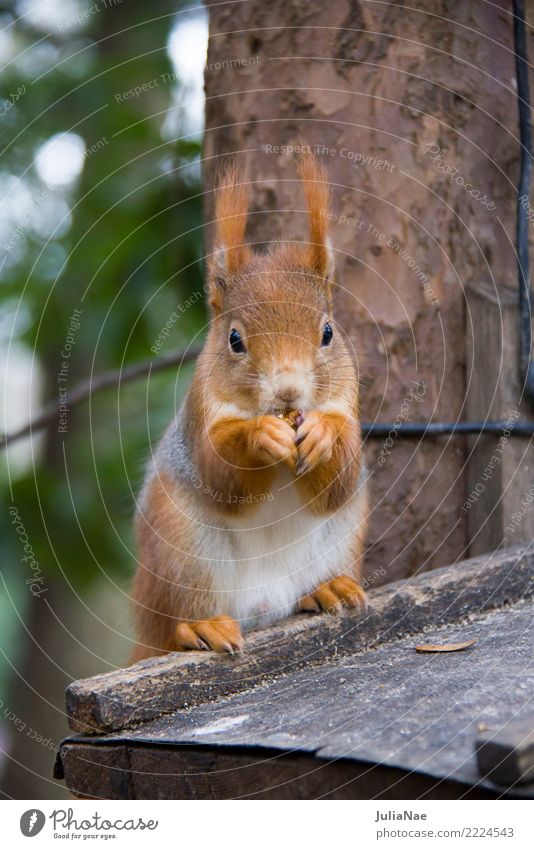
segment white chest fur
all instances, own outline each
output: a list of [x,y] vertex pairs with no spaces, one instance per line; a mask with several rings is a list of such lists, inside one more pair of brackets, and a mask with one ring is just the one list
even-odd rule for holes
[[265,501],[243,519],[225,519],[224,525],[201,540],[202,554],[209,566],[213,592],[218,593],[218,609],[239,621],[243,629],[266,624],[293,612],[298,599],[309,593],[326,581],[351,568],[351,543],[361,517],[359,496],[355,496],[337,512],[328,516],[316,516],[301,503],[296,488],[289,476],[279,479],[270,500]]

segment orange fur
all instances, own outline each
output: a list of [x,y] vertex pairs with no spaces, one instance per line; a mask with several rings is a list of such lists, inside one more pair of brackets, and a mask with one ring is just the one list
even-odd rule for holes
[[337,613],[345,607],[355,608],[365,606],[366,602],[365,592],[359,584],[350,577],[345,575],[340,576],[326,583],[309,595],[299,601],[299,610],[303,612],[317,612],[324,611],[332,614]]
[[309,265],[321,276],[325,278],[329,277],[330,261],[327,240],[327,228],[329,204],[329,190],[325,172],[322,166],[311,153],[305,153],[302,158],[299,169],[304,188],[305,195],[310,218],[310,242],[308,254]]
[[222,291],[227,284],[227,276],[231,276],[239,272],[251,258],[251,251],[245,243],[245,234],[250,194],[245,171],[239,167],[236,161],[231,161],[219,175],[215,198],[215,222],[214,253],[209,263],[210,291],[210,303],[216,309],[220,309],[222,300]]
[[[360,473],[362,457],[360,431],[356,421],[339,414],[321,414],[311,413],[297,433],[297,440],[304,431],[306,435],[298,449],[297,470],[302,471],[297,479],[297,484],[309,509],[319,514],[326,513],[339,508],[353,492]],[[310,428],[310,420],[314,426]]]
[[243,639],[238,624],[229,616],[220,616],[212,619],[196,622],[179,624],[176,628],[174,642],[174,650],[181,651],[192,649],[203,650],[212,650],[218,652],[229,652],[240,651],[243,646]]
[[[215,249],[208,267],[212,316],[209,333],[182,410],[168,432],[170,440],[162,454],[156,452],[153,468],[146,480],[136,521],[139,561],[133,589],[137,642],[134,661],[169,651],[209,647],[215,651],[239,649],[242,640],[225,583],[232,568],[241,581],[240,569],[254,568],[255,557],[246,552],[245,563],[232,561],[234,548],[227,549],[220,563],[216,546],[231,539],[242,519],[258,510],[264,496],[283,491],[281,498],[287,497],[287,478],[299,510],[323,523],[345,509],[346,522],[352,521],[351,496],[356,495],[354,535],[338,569],[351,571],[353,578],[343,575],[327,581],[337,569],[337,559],[307,580],[300,591],[308,593],[318,577],[326,582],[300,602],[301,609],[325,609],[362,600],[359,579],[366,520],[357,488],[363,468],[358,405],[358,370],[332,317],[330,251],[327,240],[328,187],[323,169],[309,154],[299,165],[310,217],[309,245],[282,243],[266,255],[255,255],[244,242],[249,196],[246,178],[234,161],[223,173],[218,184],[215,207]],[[279,414],[290,408],[303,410],[304,420],[296,432]],[[228,338],[233,328],[239,331],[247,345],[243,357],[232,350]],[[321,344],[326,321],[335,329],[331,345]],[[281,560],[276,581],[284,586],[286,560]],[[267,505],[266,519],[276,525],[276,510]],[[271,557],[270,545],[260,536],[265,547],[263,558]],[[290,597],[291,609],[297,609],[299,599]],[[218,571],[211,570],[211,556],[218,564]],[[294,408],[286,397],[296,398]],[[244,618],[257,616],[245,611]]]
[[[256,502],[247,500],[247,496],[258,496],[265,493],[271,488],[275,473],[275,465],[280,462],[290,462],[292,455],[296,454],[291,427],[272,416],[261,416],[248,420],[226,418],[218,421],[208,430],[207,438],[197,441],[196,459],[203,472],[203,477],[210,492],[205,493],[215,507],[227,512],[253,510]],[[291,442],[290,452],[284,458],[284,448],[272,437],[270,427],[279,430],[285,429]],[[213,497],[214,493],[222,494],[223,498]]]
[[[135,602],[133,610],[137,633],[143,637],[134,650],[132,662],[157,654],[162,654],[173,649],[176,624],[182,619],[198,619],[215,614],[208,573],[190,556],[191,546],[191,527],[187,517],[176,506],[176,485],[169,476],[161,474],[153,479],[149,486],[146,507],[136,516],[136,532],[139,556],[139,563],[134,580],[133,595]],[[180,572],[176,574],[175,555],[178,549],[182,562]]]

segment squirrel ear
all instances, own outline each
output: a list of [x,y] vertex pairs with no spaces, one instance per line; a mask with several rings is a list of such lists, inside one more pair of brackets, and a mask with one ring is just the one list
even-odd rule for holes
[[330,195],[325,170],[312,153],[308,152],[303,155],[299,165],[300,176],[303,183],[306,201],[309,213],[309,244],[307,261],[317,275],[321,276],[327,281],[331,281],[334,271],[334,258],[330,240],[328,236],[327,227]]
[[245,171],[239,168],[236,161],[231,161],[218,176],[215,197],[215,225],[214,250],[209,262],[210,304],[216,309],[221,307],[223,294],[230,276],[239,272],[247,263],[251,256],[251,251],[244,241],[249,202],[249,191]]

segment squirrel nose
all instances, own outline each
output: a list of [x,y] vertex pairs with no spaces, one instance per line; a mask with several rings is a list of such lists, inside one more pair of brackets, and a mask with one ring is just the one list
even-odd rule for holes
[[283,402],[287,404],[291,404],[299,397],[300,393],[296,388],[292,387],[285,387],[278,391],[277,394],[278,398]]
[[294,368],[289,369],[285,369],[274,375],[271,385],[277,400],[287,408],[290,409],[294,405],[298,405],[299,399],[301,399],[305,393],[305,385],[302,372],[301,374]]
[[286,391],[288,392],[279,392],[278,395],[279,399],[285,403],[283,404],[292,404],[298,397],[298,392],[292,392]]

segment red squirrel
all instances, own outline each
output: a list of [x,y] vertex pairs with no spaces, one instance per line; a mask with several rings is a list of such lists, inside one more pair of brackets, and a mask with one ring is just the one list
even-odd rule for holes
[[216,192],[214,251],[208,263],[208,289],[211,318],[208,335],[185,400],[153,456],[139,500],[136,521],[139,558],[133,588],[136,643],[132,662],[172,651],[194,650],[237,651],[243,648],[242,631],[270,623],[298,611],[332,612],[365,604],[360,574],[367,513],[366,473],[360,434],[357,366],[332,315],[333,257],[327,233],[329,191],[324,170],[310,153],[301,159],[300,169],[309,215],[309,243],[276,243],[266,255],[257,254],[244,242],[250,190],[235,162],[221,175]]

